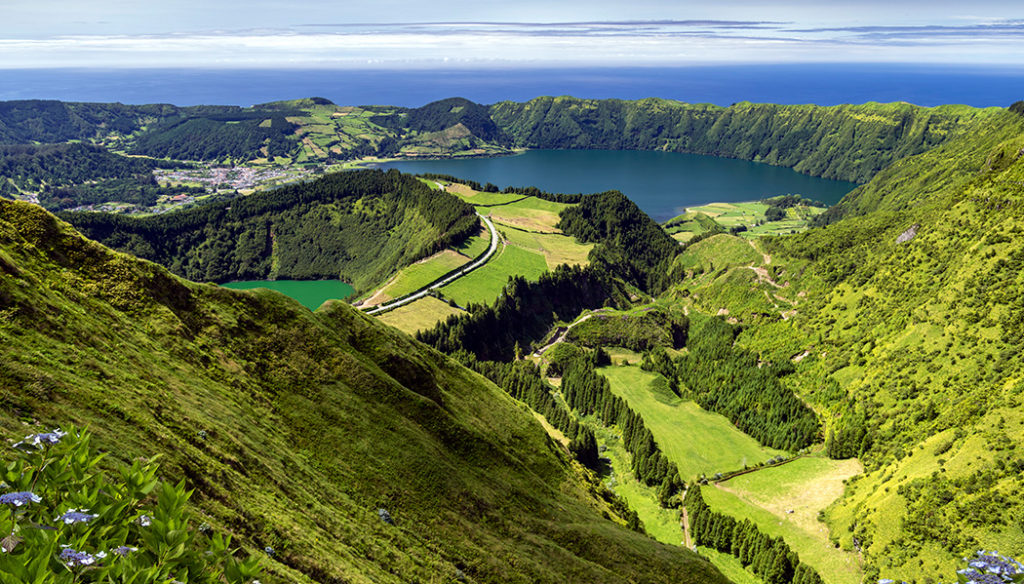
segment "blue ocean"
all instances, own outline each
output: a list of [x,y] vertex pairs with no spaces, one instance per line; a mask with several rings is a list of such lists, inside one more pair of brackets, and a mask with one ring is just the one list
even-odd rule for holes
[[145,103],[251,105],[270,101],[319,96],[344,105],[384,104],[413,107],[447,97],[460,96],[485,104],[506,100],[524,101],[542,95],[571,95],[576,97],[633,99],[655,97],[726,106],[737,101],[830,105],[849,103],[904,101],[925,106],[958,103],[980,107],[1005,106],[1024,98],[1024,67],[962,67],[903,65],[778,65],[656,68],[488,69],[398,70],[250,69],[84,69],[0,70],[0,100],[41,99],[139,104]]

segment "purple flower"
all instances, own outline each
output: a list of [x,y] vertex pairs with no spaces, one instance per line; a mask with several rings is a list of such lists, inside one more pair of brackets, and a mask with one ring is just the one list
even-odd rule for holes
[[134,547],[122,545],[111,550],[111,553],[115,554],[122,557],[126,557],[131,552],[137,551],[139,549]]
[[67,525],[78,523],[86,523],[99,516],[98,515],[85,513],[89,510],[87,509],[71,509],[54,520],[56,521],[62,521]]
[[0,495],[0,504],[8,504],[17,507],[31,503],[37,503],[41,501],[40,497],[28,491],[23,491],[19,492],[13,492],[2,495]]
[[59,442],[61,438],[67,434],[59,429],[54,429],[53,431],[45,433],[40,433],[27,436],[23,441],[14,444],[14,447],[24,447],[28,446],[39,447],[55,444]]
[[75,550],[69,547],[65,547],[59,555],[59,559],[69,568],[92,565],[98,560],[106,557],[106,552],[99,552],[94,555],[84,552]]
[[137,523],[143,527],[149,527],[150,524],[153,523],[153,518],[148,515],[139,515],[139,518],[135,520]]

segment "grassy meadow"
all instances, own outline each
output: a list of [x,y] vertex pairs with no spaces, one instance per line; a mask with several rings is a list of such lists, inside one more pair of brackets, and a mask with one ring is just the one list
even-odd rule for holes
[[640,413],[661,449],[678,467],[683,480],[689,481],[702,474],[711,475],[736,469],[772,458],[782,452],[762,447],[753,439],[736,428],[723,416],[705,411],[691,401],[681,399],[671,392],[663,376],[632,366],[612,366],[599,369],[600,373],[610,380],[612,392],[626,400],[631,408]]

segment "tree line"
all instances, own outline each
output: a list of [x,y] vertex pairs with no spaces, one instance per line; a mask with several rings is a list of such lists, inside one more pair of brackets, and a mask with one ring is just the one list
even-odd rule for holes
[[748,567],[767,584],[823,584],[821,577],[813,568],[800,561],[799,557],[781,537],[772,537],[762,532],[748,518],[740,521],[730,516],[712,511],[702,497],[700,485],[691,485],[683,500],[683,506],[687,509],[691,534],[696,545],[708,547],[737,557],[744,567]]
[[791,363],[776,364],[761,362],[756,354],[733,345],[737,329],[719,317],[707,318],[688,334],[687,353],[675,358],[657,350],[646,355],[640,367],[648,370],[657,371],[677,384],[704,409],[724,415],[739,429],[768,447],[793,451],[809,446],[819,438],[820,427],[815,413],[781,382],[780,378],[795,371]]

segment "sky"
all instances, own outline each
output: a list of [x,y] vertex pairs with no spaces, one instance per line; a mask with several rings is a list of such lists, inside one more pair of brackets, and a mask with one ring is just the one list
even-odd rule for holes
[[115,68],[246,68],[289,67],[354,69],[468,67],[667,66],[778,63],[901,63],[1021,66],[1024,62],[1024,2],[981,0],[951,2],[944,0],[820,0],[691,2],[687,0],[470,0],[379,0],[359,2],[328,0],[0,0],[0,69],[76,67]]

